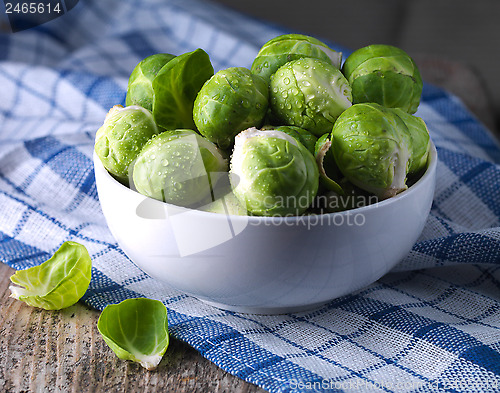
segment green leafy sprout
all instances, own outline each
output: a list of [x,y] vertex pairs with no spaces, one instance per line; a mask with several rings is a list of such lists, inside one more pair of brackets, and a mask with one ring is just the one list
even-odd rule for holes
[[194,51],[185,53],[174,58],[166,63],[157,74],[152,83],[154,94],[152,110],[153,116],[158,126],[166,130],[179,129],[195,129],[193,117],[193,108],[194,102],[199,91],[205,82],[214,74],[214,70],[207,53],[201,49],[197,49]]
[[187,207],[202,203],[211,197],[212,189],[217,178],[212,173],[227,172],[227,160],[217,146],[192,130],[181,129],[179,130],[166,131],[148,141],[138,156],[133,168],[133,183],[138,192],[146,196],[165,202]]
[[342,54],[328,47],[327,45],[316,38],[300,34],[285,34],[274,38],[265,43],[261,48],[251,66],[251,71],[255,74],[260,76],[269,82],[271,75],[275,73],[280,67],[288,62],[305,57],[320,59],[327,62],[337,68],[340,68]]
[[98,130],[96,134],[94,150],[99,157],[105,168],[123,183],[127,183],[130,175],[129,171],[133,162],[137,157],[143,146],[147,141],[159,132],[155,122],[151,113],[142,107],[135,105],[129,106],[124,108],[120,105],[115,105],[109,112],[105,119],[104,123]]
[[60,247],[50,259],[39,265],[26,269],[18,271],[9,278],[15,285],[10,286],[11,297],[23,301],[31,306],[51,310],[57,310],[69,307],[79,301],[88,288],[91,278],[91,259],[85,247],[77,242],[67,241]]
[[306,129],[318,137],[331,130],[333,125],[340,114],[352,105],[351,87],[338,68],[322,60],[311,58],[303,58],[286,63],[271,76],[270,87],[270,103],[272,115],[283,125],[291,125]]
[[353,103],[373,102],[391,108],[399,108],[411,114],[415,113],[419,105],[423,86],[419,70],[414,61],[406,52],[399,48],[389,45],[378,44],[366,46],[355,51],[347,58],[342,68],[344,74],[352,87]]
[[230,179],[233,188],[233,192],[244,208],[254,215],[267,216],[278,216],[301,215],[309,206],[317,195],[319,181],[318,169],[313,154],[295,139],[282,131],[274,130],[268,130],[264,131],[251,128],[238,134],[231,160]]
[[196,126],[200,133],[208,139],[224,149],[232,145],[235,135],[249,127],[259,127],[262,123],[268,107],[268,86],[264,79],[257,75],[252,74],[248,69],[241,67],[232,67],[218,72],[203,85],[194,102],[193,115]]
[[100,315],[97,326],[100,333],[107,344],[120,359],[137,362],[147,369],[152,370],[158,366],[169,345],[167,309],[161,301],[144,298],[133,298],[125,300],[118,304],[106,306]]
[[424,122],[419,120],[399,109],[387,108],[381,105],[373,103],[362,103],[354,105],[340,115],[334,127],[331,136],[332,149],[336,164],[342,173],[355,185],[364,190],[371,192],[381,199],[389,198],[407,189],[407,175],[420,169],[425,166],[430,148],[430,141],[427,129]]
[[161,53],[159,54],[155,54],[144,59],[134,69],[129,78],[126,99],[126,106],[138,105],[152,112],[154,93],[152,83],[159,71],[171,60],[177,56],[171,54]]

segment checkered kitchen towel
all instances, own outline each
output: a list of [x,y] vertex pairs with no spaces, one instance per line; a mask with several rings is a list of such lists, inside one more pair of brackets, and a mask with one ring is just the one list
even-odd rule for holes
[[126,257],[109,232],[99,207],[91,159],[94,136],[110,106],[124,102],[128,74],[141,59],[156,52],[182,53],[201,47],[208,52],[216,70],[236,65],[249,67],[261,44],[284,31],[200,0],[85,0],[66,15],[37,28],[0,36],[0,260],[19,270],[46,261],[64,240],[75,240],[86,245],[93,259],[93,279],[83,301],[98,309],[130,297],[146,296],[163,300],[169,309],[170,334],[192,345],[206,357],[229,372],[273,392],[326,391],[383,391],[387,392],[434,391],[470,392],[500,391],[500,150],[491,136],[455,97],[426,84],[418,115],[426,120],[439,154],[437,187],[432,211],[420,239],[397,269],[369,287],[333,301],[316,311],[277,316],[257,316],[221,311],[170,289],[139,271]]

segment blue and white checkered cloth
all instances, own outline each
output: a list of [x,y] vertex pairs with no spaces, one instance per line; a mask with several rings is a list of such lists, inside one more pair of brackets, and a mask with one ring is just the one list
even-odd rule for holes
[[432,211],[420,239],[396,270],[368,287],[334,301],[315,311],[276,316],[254,316],[218,310],[169,288],[144,274],[126,257],[109,232],[99,206],[91,158],[95,133],[111,105],[124,103],[128,74],[142,58],[157,52],[183,53],[200,47],[208,52],[216,70],[232,66],[249,66],[262,43],[284,31],[204,1],[192,0],[85,0],[64,16],[37,28],[0,36],[0,260],[18,270],[46,261],[66,239],[86,245],[93,259],[93,280],[83,300],[97,310],[130,297],[145,296],[162,300],[168,308],[171,334],[195,347],[201,354],[229,372],[273,392],[343,391],[348,392],[382,391],[387,392],[500,392],[500,149],[488,131],[466,110],[458,99],[430,85],[425,85],[419,115],[426,121],[439,152],[437,187]]

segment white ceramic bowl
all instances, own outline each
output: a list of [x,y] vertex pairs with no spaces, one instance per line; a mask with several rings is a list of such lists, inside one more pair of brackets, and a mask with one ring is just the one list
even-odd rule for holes
[[330,300],[357,290],[374,282],[390,270],[409,252],[422,230],[430,210],[434,192],[437,152],[432,145],[428,168],[423,176],[407,190],[392,198],[375,204],[349,211],[318,216],[290,217],[283,218],[231,216],[183,208],[148,198],[122,185],[109,175],[94,153],[94,163],[97,188],[103,212],[112,233],[123,250],[137,266],[151,276],[201,300],[220,308],[242,312],[267,314],[297,311],[315,307]]

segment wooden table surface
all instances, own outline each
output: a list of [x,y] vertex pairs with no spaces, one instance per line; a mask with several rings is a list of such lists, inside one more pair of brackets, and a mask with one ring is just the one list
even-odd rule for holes
[[[79,303],[62,311],[48,311],[34,308],[9,297],[9,278],[15,271],[0,262],[0,392],[190,392],[237,392],[245,393],[265,391],[225,372],[203,357],[196,351],[180,341],[172,339],[163,360],[155,371],[148,371],[133,362],[118,359],[105,343],[96,328],[99,312]],[[445,88],[461,98],[476,116],[487,126],[494,130],[494,118],[487,98],[482,87],[480,79],[466,66],[434,57],[420,56],[415,58],[425,80]]]
[[169,347],[158,368],[153,371],[148,371],[136,363],[119,359],[106,344],[97,329],[97,322],[100,312],[80,303],[59,311],[48,311],[28,306],[24,303],[9,297],[9,278],[15,271],[9,267],[0,263],[0,392],[160,392],[236,392],[245,393],[265,391],[223,371],[186,344],[171,338]]

